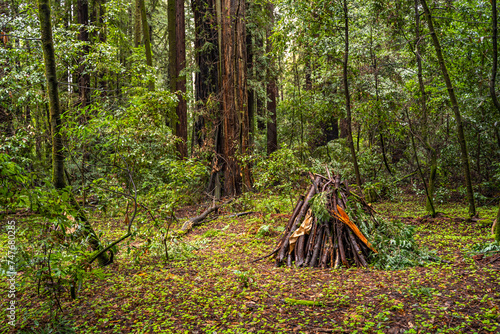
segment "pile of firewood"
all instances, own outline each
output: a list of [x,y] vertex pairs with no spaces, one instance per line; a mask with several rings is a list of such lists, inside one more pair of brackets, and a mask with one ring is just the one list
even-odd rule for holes
[[[342,264],[347,267],[354,266],[367,267],[370,253],[377,251],[368,241],[356,224],[357,219],[354,213],[346,214],[347,201],[357,201],[370,218],[375,220],[373,209],[361,198],[352,192],[347,181],[341,179],[339,175],[328,176],[316,175],[311,175],[312,183],[305,196],[301,196],[296,206],[283,234],[279,240],[275,253],[276,266],[284,264],[291,267],[293,263],[298,267],[304,266],[326,268],[330,267],[337,268]],[[318,199],[317,193],[325,196],[324,201],[328,214],[324,215],[315,214],[311,205],[313,197]]]

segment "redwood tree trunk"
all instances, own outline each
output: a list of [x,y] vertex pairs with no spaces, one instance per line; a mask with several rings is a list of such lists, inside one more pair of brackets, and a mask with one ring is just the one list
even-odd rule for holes
[[[269,155],[277,150],[278,147],[277,140],[277,101],[276,68],[274,59],[272,58],[267,70],[268,81],[267,88],[267,96],[268,100],[267,105],[268,116],[267,127],[267,154]],[[271,54],[273,46],[270,37],[270,31],[274,23],[274,6],[269,2],[268,7],[271,25],[267,33],[266,53]]]
[[[195,84],[196,118],[194,126],[194,140],[198,146],[204,145],[204,133],[210,120],[219,118],[218,112],[214,111],[210,104],[206,105],[210,98],[214,103],[217,98],[218,92],[218,69],[217,64],[219,60],[219,53],[217,35],[217,24],[215,2],[214,0],[192,0],[192,6],[195,23],[195,38],[196,62],[200,71],[195,73]],[[209,124],[214,126],[219,122],[214,120],[214,124]],[[204,47],[207,43],[210,47]]]
[[248,168],[242,168],[241,164],[237,159],[236,154],[245,155],[249,146],[249,130],[247,85],[246,46],[245,11],[245,2],[241,0],[221,0],[221,7],[221,59],[222,82],[221,86],[222,100],[223,130],[224,182],[224,191],[226,195],[233,196],[241,193],[243,184],[250,189],[250,172]]

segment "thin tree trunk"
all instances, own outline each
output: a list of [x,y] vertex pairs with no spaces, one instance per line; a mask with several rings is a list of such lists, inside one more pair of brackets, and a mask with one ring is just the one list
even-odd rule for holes
[[[176,72],[177,68],[176,33],[176,0],[168,0],[167,5],[168,32],[168,37],[169,53],[168,57],[169,65],[169,87],[171,92],[176,92]],[[175,121],[171,118],[166,121],[171,128],[175,135],[176,130]]]
[[[84,45],[82,51],[80,55],[80,61],[82,65],[79,66],[78,73],[78,81],[79,103],[80,107],[82,108],[86,107],[89,103],[90,99],[90,73],[84,73],[85,69],[85,65],[83,65],[84,57],[88,55],[89,51],[89,45]],[[88,0],[77,0],[78,22],[81,26],[80,27],[78,38],[81,42],[89,43],[88,26]]]
[[468,202],[469,202],[469,213],[472,217],[476,215],[476,210],[472,185],[469,162],[468,153],[460,111],[452,83],[448,73],[442,52],[439,40],[435,31],[430,11],[427,4],[426,0],[421,0],[422,6],[423,6],[429,28],[442,74],[446,84],[455,118],[457,125],[457,131],[458,139],[461,149],[462,165],[466,182]]
[[500,203],[499,201],[499,206],[497,214],[495,230],[494,231],[495,237],[495,241],[498,243],[500,243]]
[[[52,31],[50,13],[50,5],[49,0],[38,0],[42,47],[44,56],[45,72],[49,100],[50,118],[52,141],[52,155],[53,183],[55,188],[59,190],[65,188],[66,184],[64,178],[64,165],[63,144],[62,135],[60,131],[62,126],[60,115],[60,110],[58,86],[56,71],[56,65],[52,35]],[[86,235],[89,239],[89,243],[95,252],[100,250],[101,246],[97,236],[86,218],[84,213],[73,196],[71,196],[72,205],[78,209],[79,216],[79,220],[84,222]],[[109,264],[113,259],[106,253],[99,255],[99,264],[104,265]]]
[[423,80],[423,72],[420,51],[420,17],[418,9],[418,0],[414,0],[415,24],[415,32],[416,40],[415,49],[417,65],[417,74],[421,96],[420,101],[422,108],[423,137],[422,141],[430,155],[430,172],[428,186],[426,192],[427,196],[426,203],[426,210],[434,215],[435,214],[433,198],[434,199],[435,182],[437,173],[437,153],[435,148],[430,145],[427,127],[428,126],[427,97]]
[[141,43],[142,36],[141,33],[141,3],[145,0],[135,0],[134,7],[134,13],[133,11],[134,18],[134,28],[133,32],[134,42],[134,47],[137,48]]
[[176,109],[177,117],[176,132],[176,136],[180,138],[181,141],[177,143],[177,150],[180,158],[184,158],[187,157],[187,101],[183,95],[186,93],[186,79],[185,75],[180,73],[184,70],[186,63],[185,29],[185,21],[184,0],[176,0],[176,51],[176,59],[177,57],[175,79],[176,77],[176,90],[180,92],[178,98],[179,102]]
[[[144,38],[144,42],[146,58],[146,63],[149,67],[153,67],[152,58],[151,44],[149,30],[149,25],[147,21],[146,9],[145,4],[145,0],[138,0],[140,1],[140,5],[142,24],[142,30]],[[149,90],[153,91],[155,89],[153,80],[148,84]]]
[[349,24],[347,0],[343,0],[344,19],[345,27],[344,26],[345,32],[344,39],[345,45],[343,63],[343,74],[344,92],[346,101],[347,121],[348,140],[352,157],[356,179],[360,194],[361,192],[361,186],[362,186],[360,174],[352,135],[352,126],[351,105],[349,89],[348,80],[348,65],[349,43]]
[[52,180],[56,189],[61,189],[66,186],[64,178],[64,165],[63,142],[61,131],[62,125],[60,115],[61,114],[58,90],[58,84],[56,70],[56,66],[53,41],[52,36],[52,30],[50,18],[50,5],[48,0],[39,0],[39,14],[40,20],[42,45],[44,57],[45,71],[49,101],[50,119],[52,139],[52,169],[53,167]]

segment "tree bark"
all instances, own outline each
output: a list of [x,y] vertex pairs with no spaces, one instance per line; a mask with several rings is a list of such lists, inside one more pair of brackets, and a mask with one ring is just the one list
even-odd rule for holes
[[64,178],[64,165],[63,142],[61,131],[62,125],[60,115],[60,106],[58,90],[58,83],[57,79],[55,58],[50,15],[50,5],[48,0],[39,0],[39,15],[41,30],[41,36],[45,68],[45,74],[47,82],[47,88],[49,100],[50,119],[52,139],[52,170],[53,168],[52,179],[53,183],[56,189],[61,189],[66,186]]
[[345,44],[343,62],[343,74],[344,92],[346,101],[347,121],[347,129],[348,141],[352,157],[356,179],[357,185],[361,194],[361,186],[362,186],[360,173],[357,161],[357,158],[352,135],[352,124],[351,105],[349,89],[348,80],[348,65],[349,43],[349,24],[348,11],[347,0],[343,0],[344,22],[345,23],[344,30],[344,42]]
[[[278,146],[277,141],[277,100],[276,69],[274,57],[273,56],[267,69],[267,75],[268,79],[267,88],[267,96],[268,100],[267,105],[268,118],[267,123],[267,154],[268,156],[277,150]],[[269,2],[268,7],[271,25],[267,31],[266,52],[269,55],[272,51],[272,41],[270,38],[270,32],[274,23],[274,6]]]
[[[177,60],[177,54],[176,47],[177,49],[176,38],[176,0],[168,0],[167,3],[168,37],[168,41],[169,51],[168,55],[169,67],[169,88],[171,92],[176,92],[176,82]],[[175,128],[176,121],[172,118],[166,120],[168,124],[174,133],[175,135],[176,127]]]
[[415,48],[417,67],[417,74],[421,96],[420,100],[423,116],[423,136],[422,140],[430,156],[430,172],[428,185],[426,193],[427,197],[426,202],[426,210],[433,215],[435,215],[434,202],[433,202],[437,169],[437,153],[435,148],[430,145],[427,127],[428,123],[427,101],[427,97],[423,80],[423,73],[420,51],[420,16],[418,10],[418,0],[414,0],[415,23],[416,27],[415,32],[416,39]]
[[494,232],[495,236],[495,241],[498,243],[500,243],[500,203],[499,201],[499,206],[497,214],[496,223]]
[[[151,43],[149,31],[149,25],[147,21],[146,9],[145,4],[145,0],[139,0],[140,4],[141,17],[142,23],[142,30],[144,38],[144,42],[146,58],[146,63],[149,67],[153,67],[152,58]],[[152,91],[155,89],[153,80],[148,85],[149,90]]]
[[493,52],[492,67],[492,71],[489,85],[490,93],[493,103],[498,111],[500,111],[500,104],[497,98],[495,89],[496,81],[498,58],[498,40],[497,11],[496,4],[496,0],[491,0],[492,4],[492,36]]
[[[85,73],[85,65],[83,65],[84,57],[88,55],[89,51],[89,45],[87,44],[83,46],[82,51],[80,55],[80,62],[81,64],[78,69],[78,80],[79,106],[84,109],[89,103],[90,99],[90,73]],[[88,4],[88,0],[77,0],[77,8],[78,14],[77,21],[80,26],[78,38],[80,42],[89,43],[88,27],[89,23]]]
[[458,104],[452,83],[448,73],[442,52],[439,40],[435,31],[430,11],[427,4],[426,0],[421,0],[421,2],[425,12],[428,25],[435,49],[442,74],[445,81],[455,117],[457,125],[457,133],[461,151],[462,164],[467,190],[467,194],[469,205],[469,213],[472,217],[476,215],[476,210],[472,185],[469,162],[467,146],[465,138],[461,116]]
[[[60,131],[62,126],[60,115],[60,107],[54,48],[53,43],[49,0],[39,0],[38,3],[41,32],[41,39],[44,58],[45,70],[49,100],[50,118],[52,141],[52,154],[53,184],[56,189],[61,190],[66,186],[64,175],[64,160],[62,135]],[[98,238],[75,199],[71,196],[72,204],[78,211],[79,215],[78,219],[84,223],[86,236],[89,238],[89,243],[95,252],[102,248]],[[104,265],[109,264],[113,259],[106,253],[99,255],[99,264]]]
[[246,155],[249,145],[249,130],[247,85],[246,46],[245,11],[245,2],[241,0],[221,0],[221,37],[220,42],[222,67],[221,65],[222,82],[221,86],[222,100],[223,130],[224,178],[224,191],[227,196],[234,196],[240,194],[243,189],[243,183],[249,190],[251,186],[250,179],[250,172],[248,167],[242,167],[236,156],[237,154]]
[[134,7],[134,47],[137,48],[141,43],[142,36],[141,33],[141,3],[145,0],[135,0]]
[[185,23],[184,0],[176,0],[176,56],[177,60],[176,65],[176,90],[180,92],[178,96],[179,101],[176,110],[177,115],[176,132],[176,136],[180,138],[180,142],[177,145],[177,150],[180,158],[187,158],[187,101],[183,95],[186,93],[186,79],[185,74],[180,73],[185,69],[186,61],[185,30]]
[[[219,50],[218,46],[217,33],[216,7],[214,0],[195,0],[191,2],[194,15],[195,25],[195,58],[199,70],[195,74],[195,85],[196,119],[194,125],[194,140],[199,147],[204,145],[206,127],[211,125],[215,126],[218,122],[218,110],[215,110],[212,106],[216,101],[219,90],[218,73]],[[209,124],[214,119],[213,124]]]

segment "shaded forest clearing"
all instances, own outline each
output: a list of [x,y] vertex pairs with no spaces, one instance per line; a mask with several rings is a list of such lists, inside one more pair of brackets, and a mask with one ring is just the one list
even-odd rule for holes
[[[76,327],[76,333],[273,333],[277,332],[324,333],[340,331],[353,332],[415,333],[434,332],[497,332],[500,325],[499,297],[500,263],[498,256],[482,258],[469,253],[473,244],[490,240],[491,221],[496,212],[495,208],[479,207],[480,216],[486,218],[477,222],[466,221],[466,207],[458,204],[449,204],[440,208],[443,213],[437,219],[426,218],[421,203],[406,197],[401,202],[376,204],[375,209],[382,215],[415,226],[417,243],[436,251],[441,258],[451,264],[431,262],[426,266],[394,271],[372,269],[348,269],[276,268],[272,257],[252,264],[251,261],[272,251],[291,213],[290,200],[271,196],[238,201],[220,211],[221,216],[195,229],[174,249],[170,249],[171,262],[165,263],[161,256],[153,256],[154,248],[148,251],[147,240],[139,244],[137,237],[128,256],[122,246],[113,265],[103,268],[105,278],[93,277],[85,282],[76,300],[70,301],[68,293],[64,293],[61,303],[66,324]],[[19,292],[18,328],[44,328],[50,319],[50,307],[40,299],[35,286],[25,286]],[[117,220],[104,219],[96,223],[105,233],[106,242],[115,238],[109,231],[119,234]],[[253,206],[255,214],[234,218],[226,218],[230,213],[239,212]],[[2,280],[1,299],[6,301],[6,282]],[[191,217],[197,213],[193,209],[181,213]],[[1,307],[0,317],[6,317],[5,307]],[[27,217],[18,217],[19,223]]]

